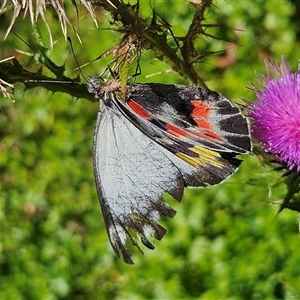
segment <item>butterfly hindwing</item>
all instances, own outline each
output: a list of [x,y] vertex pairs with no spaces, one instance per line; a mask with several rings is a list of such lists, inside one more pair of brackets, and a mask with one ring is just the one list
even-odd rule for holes
[[145,245],[150,248],[154,248],[145,236],[153,236],[160,240],[166,231],[158,223],[159,219],[166,216],[172,217],[176,212],[166,204],[162,197],[165,192],[169,192],[177,200],[181,200],[184,186],[184,180],[179,170],[173,162],[157,148],[153,141],[141,132],[118,111],[112,112],[110,106],[102,106],[98,116],[97,125],[94,140],[94,147],[93,152],[95,180],[102,210],[111,244],[117,254],[122,253],[124,260],[132,264],[129,251],[124,246],[126,239],[130,239],[135,243],[134,239],[129,232],[129,228],[136,231]]

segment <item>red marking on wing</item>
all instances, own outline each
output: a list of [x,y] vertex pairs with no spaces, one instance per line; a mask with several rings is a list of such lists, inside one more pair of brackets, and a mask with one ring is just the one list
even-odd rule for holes
[[183,136],[187,136],[191,134],[185,130],[171,124],[166,124],[167,132],[174,136],[178,137]]
[[195,135],[205,139],[213,141],[217,140],[222,141],[223,139],[222,137],[215,133],[211,130],[204,129],[203,131],[199,132],[191,132]]
[[216,139],[218,140],[222,140],[222,137],[217,134],[213,131],[213,127],[209,122],[209,117],[211,110],[211,108],[202,102],[198,100],[192,100],[191,103],[194,107],[192,111],[191,115],[194,119],[195,123],[196,121],[197,126],[203,129],[204,130],[198,133],[195,132],[194,134],[200,137],[205,138],[212,140]]
[[[195,117],[195,121],[199,127],[206,128],[208,129],[212,126],[205,120],[203,120],[209,118],[210,111],[211,109],[206,105],[200,101],[194,100],[191,101],[191,102],[194,107],[192,111],[192,117]],[[199,118],[201,119],[198,119]]]
[[148,112],[148,111],[144,109],[141,105],[134,101],[135,100],[129,99],[131,100],[127,101],[128,106],[136,113],[142,117],[145,118],[151,118],[151,116]]

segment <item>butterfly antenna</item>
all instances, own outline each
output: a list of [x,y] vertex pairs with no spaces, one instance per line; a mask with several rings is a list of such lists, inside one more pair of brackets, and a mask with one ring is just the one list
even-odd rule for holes
[[87,83],[88,81],[88,80],[84,74],[83,73],[80,66],[74,51],[73,45],[70,37],[67,37],[67,39],[70,45],[72,53],[76,62],[78,68],[81,75],[84,79]]

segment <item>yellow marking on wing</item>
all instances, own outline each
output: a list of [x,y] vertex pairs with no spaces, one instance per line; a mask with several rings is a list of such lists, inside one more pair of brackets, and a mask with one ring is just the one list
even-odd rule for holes
[[177,157],[178,157],[186,162],[191,165],[195,167],[200,166],[198,165],[202,165],[202,163],[198,160],[200,159],[196,157],[192,157],[188,155],[181,152],[176,152],[178,153],[175,153]]
[[203,148],[199,146],[195,146],[191,148],[188,149],[199,155],[197,157],[193,157],[187,154],[181,152],[177,152],[176,155],[177,156],[188,163],[189,164],[196,167],[199,166],[208,165],[212,165],[218,168],[222,168],[223,164],[217,159],[221,157],[218,152]]

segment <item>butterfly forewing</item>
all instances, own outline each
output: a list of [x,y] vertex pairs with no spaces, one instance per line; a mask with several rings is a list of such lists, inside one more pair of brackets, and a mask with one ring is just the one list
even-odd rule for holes
[[163,194],[167,192],[180,202],[185,186],[203,186],[207,184],[217,184],[233,173],[240,163],[234,156],[239,153],[246,153],[251,147],[247,121],[235,107],[222,95],[202,89],[187,87],[179,85],[137,84],[127,86],[127,94],[124,100],[114,90],[104,91],[95,87],[95,79],[90,81],[89,89],[100,101],[100,110],[98,114],[94,138],[93,157],[93,163],[97,190],[110,242],[115,252],[122,255],[125,262],[132,263],[131,254],[125,246],[126,239],[130,239],[134,245],[139,246],[130,232],[132,230],[137,233],[144,245],[151,249],[155,248],[147,238],[151,236],[160,240],[165,233],[165,229],[159,225],[159,220],[164,216],[172,217],[176,213],[163,199]]
[[138,103],[155,118],[153,120],[160,120],[168,124],[172,124],[177,126],[184,130],[186,134],[190,132],[189,139],[199,143],[207,148],[222,152],[246,153],[251,150],[251,146],[248,122],[237,107],[233,106],[230,101],[220,94],[203,88],[193,87],[181,85],[168,85],[151,83],[149,84],[136,84],[128,86],[128,99],[132,99]]

